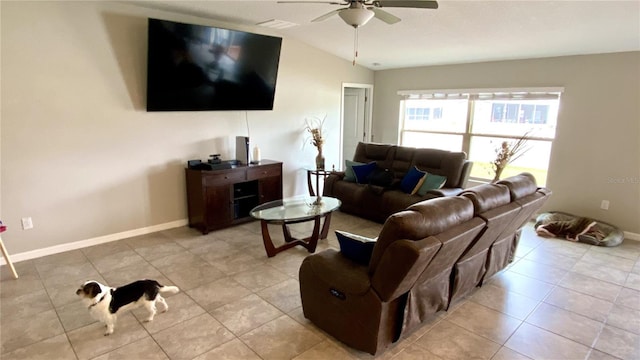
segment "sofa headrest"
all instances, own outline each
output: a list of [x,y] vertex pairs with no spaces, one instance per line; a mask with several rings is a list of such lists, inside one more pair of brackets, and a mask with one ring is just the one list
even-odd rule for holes
[[465,198],[455,197],[444,197],[423,201],[409,206],[407,210],[417,212],[421,215],[420,222],[413,227],[418,238],[422,238],[438,234],[452,227],[460,224],[473,218],[474,214],[474,210],[472,202]]
[[485,213],[486,211],[511,203],[511,197],[509,189],[506,185],[500,184],[484,184],[482,185],[476,186],[464,191],[460,195],[469,198],[473,203],[475,214]]
[[503,179],[497,183],[505,185],[509,188],[511,199],[511,201],[515,201],[524,197],[532,194],[536,192],[538,188],[536,184],[536,180],[532,174],[524,172],[518,175]]
[[397,146],[395,149],[393,160],[391,164],[391,170],[393,171],[396,178],[402,179],[405,175],[411,168],[413,159],[415,155],[416,149],[411,147]]
[[433,168],[438,169],[442,167],[443,162],[444,158],[451,152],[445,150],[426,148],[420,148],[414,149],[415,153],[415,156],[413,165],[420,167],[429,168]]
[[372,161],[381,162],[388,161],[392,159],[394,155],[395,146],[387,144],[367,143],[361,142],[357,145],[353,160],[359,162],[368,162]]
[[437,175],[446,176],[448,180],[443,187],[457,187],[461,177],[463,165],[466,160],[466,154],[463,152],[452,152],[444,150],[434,149],[415,149],[415,153],[411,166],[416,166],[421,170],[429,172]]
[[420,240],[443,232],[455,226],[470,220],[474,217],[473,203],[467,197],[445,197],[426,200],[412,205],[405,210],[394,214],[388,217],[379,235],[378,240],[374,248],[369,267],[369,271],[374,271],[386,249],[389,245],[397,240]]

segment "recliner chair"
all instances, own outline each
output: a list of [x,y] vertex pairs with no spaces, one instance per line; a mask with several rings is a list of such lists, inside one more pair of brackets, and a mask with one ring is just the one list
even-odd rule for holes
[[300,288],[304,315],[320,328],[353,348],[375,354],[386,348],[392,343],[409,334],[439,310],[444,310],[448,306],[450,277],[453,264],[486,224],[480,218],[474,217],[473,203],[465,197],[449,197],[423,201],[389,217],[382,228],[368,266],[359,264],[346,258],[338,251],[330,249],[306,258],[301,265],[299,274]]

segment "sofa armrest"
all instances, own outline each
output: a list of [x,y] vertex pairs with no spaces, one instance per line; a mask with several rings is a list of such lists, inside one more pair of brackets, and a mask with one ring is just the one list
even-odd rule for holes
[[459,188],[443,188],[439,189],[430,190],[426,193],[431,194],[441,197],[454,196],[460,195],[459,194],[465,189]]
[[458,187],[463,188],[465,188],[467,184],[473,165],[473,162],[469,160],[465,160],[464,164],[463,165],[462,172],[460,177],[460,181],[458,185]]
[[371,284],[380,297],[384,301],[390,301],[405,293],[410,289],[426,267],[441,247],[441,242],[435,238],[431,237],[418,241],[406,240],[397,240],[387,247],[371,279]]
[[327,176],[335,176],[340,180],[344,179],[345,175],[345,172],[343,171],[333,171]]
[[319,253],[309,256],[303,260],[299,270],[299,281],[317,281],[318,279],[326,284],[330,287],[347,294],[362,294],[368,291],[370,287],[370,281],[367,266],[348,259],[335,249],[328,249]]
[[333,186],[337,181],[341,181],[345,178],[345,173],[343,172],[331,172],[324,180],[323,196],[332,196],[333,194]]

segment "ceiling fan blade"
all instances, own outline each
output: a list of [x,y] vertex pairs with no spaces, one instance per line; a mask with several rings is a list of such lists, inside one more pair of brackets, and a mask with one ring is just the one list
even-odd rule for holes
[[375,7],[371,7],[370,10],[374,11],[374,16],[384,22],[388,24],[394,24],[401,21],[401,19],[385,11]]
[[374,0],[373,5],[377,7],[397,7],[418,8],[437,9],[438,5],[437,1],[429,0]]
[[328,18],[337,14],[341,11],[345,9],[342,8],[341,9],[337,9],[323,15],[312,20],[310,21],[313,22],[319,22],[327,19]]

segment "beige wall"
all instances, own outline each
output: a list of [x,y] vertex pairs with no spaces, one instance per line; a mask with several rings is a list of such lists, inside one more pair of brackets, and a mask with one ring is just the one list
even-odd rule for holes
[[[549,210],[559,210],[607,221],[635,234],[640,233],[640,52],[622,53],[440,66],[381,71],[375,72],[374,119],[373,133],[378,141],[396,143],[398,138],[399,90],[430,89],[534,87],[562,86],[566,89],[562,96],[556,138],[552,149],[547,186],[555,192],[545,208]],[[600,210],[600,202],[605,199],[610,201],[609,211]]]
[[[315,149],[309,145],[303,149],[305,118],[327,115],[326,127],[329,131],[326,148],[328,166],[338,162],[341,91],[341,83],[373,83],[373,72],[288,38],[283,43],[274,110],[247,112],[181,112],[147,113],[145,109],[147,17],[151,17],[267,33],[257,28],[241,28],[197,18],[139,8],[120,3],[70,2],[1,2],[1,38],[2,55],[1,164],[2,220],[10,227],[3,239],[10,252],[16,254],[184,220],[187,216],[183,168],[188,159],[206,159],[209,154],[220,153],[224,159],[235,158],[235,135],[247,135],[245,114],[249,120],[252,143],[260,146],[263,158],[284,161],[284,196],[306,193],[304,166],[314,163]],[[32,216],[35,228],[27,231],[21,229],[20,218]]]

